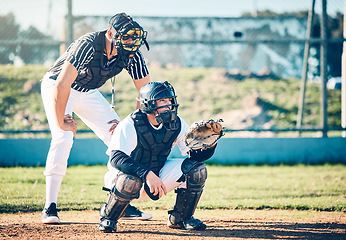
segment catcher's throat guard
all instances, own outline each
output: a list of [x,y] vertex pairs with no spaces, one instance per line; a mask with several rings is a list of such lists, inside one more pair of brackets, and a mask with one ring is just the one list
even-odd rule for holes
[[215,146],[217,142],[224,134],[224,128],[221,123],[224,121],[222,119],[216,120],[211,119],[206,121],[203,120],[199,122],[192,124],[188,132],[186,133],[185,138],[185,142],[186,146],[190,148],[192,150],[203,150],[211,148]]

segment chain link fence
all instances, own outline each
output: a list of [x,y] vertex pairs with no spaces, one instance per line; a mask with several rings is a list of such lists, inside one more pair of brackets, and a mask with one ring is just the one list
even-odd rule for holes
[[[209,112],[211,116],[222,117],[231,136],[288,136],[290,132],[303,132],[310,135],[319,136],[321,132],[315,131],[323,128],[321,106],[321,26],[322,0],[315,2],[311,31],[311,39],[307,38],[308,15],[313,1],[275,1],[275,5],[268,9],[259,9],[264,1],[257,0],[236,17],[219,16],[209,17],[191,17],[133,16],[149,33],[148,40],[151,48],[149,52],[142,50],[150,69],[174,69],[178,71],[188,68],[202,68],[219,69],[206,77],[211,86],[204,82],[198,74],[186,80],[192,83],[198,82],[205,84],[205,89],[219,83],[224,89],[214,94],[210,101],[213,105]],[[86,32],[104,30],[111,15],[96,16],[86,15],[82,12],[72,15],[71,5],[75,10],[81,8],[83,1],[71,0],[29,1],[18,0],[13,2],[2,3],[3,9],[0,15],[0,64],[17,66],[42,65],[47,68],[55,61],[70,42]],[[341,122],[341,95],[340,91],[341,73],[341,59],[343,40],[343,16],[344,2],[341,0],[329,1],[327,3],[327,56],[328,130],[340,130]],[[9,124],[15,115],[18,122],[28,120],[28,114],[14,113],[14,104],[8,101],[18,101],[10,97],[9,89],[1,85],[1,115],[7,117],[8,121],[3,120],[0,126],[3,132],[34,130],[47,131],[44,118],[36,117],[38,124],[44,128],[36,128],[29,124],[22,124],[20,128]],[[309,39],[309,51],[305,105],[301,129],[297,129],[297,121],[305,45]],[[29,15],[25,17],[23,12],[16,10],[19,6],[30,6]],[[295,5],[297,10],[291,12],[285,11],[285,5]],[[2,73],[0,81],[3,85],[9,78]],[[201,117],[209,117],[205,109],[200,109]],[[31,83],[31,89],[38,89],[37,83]],[[192,98],[191,103],[183,102],[199,108]],[[36,113],[44,109],[37,106]],[[34,21],[38,16],[40,19],[39,23]],[[30,90],[20,94],[30,94]],[[28,83],[23,83],[23,90],[25,84],[28,89]],[[337,131],[331,135],[340,135]],[[181,112],[188,117],[189,113]]]

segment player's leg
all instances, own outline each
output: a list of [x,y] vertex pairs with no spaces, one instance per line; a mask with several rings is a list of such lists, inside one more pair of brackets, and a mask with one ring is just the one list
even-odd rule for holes
[[[73,133],[70,131],[63,131],[57,126],[55,116],[53,102],[55,81],[45,77],[43,78],[41,86],[41,94],[45,111],[51,132],[52,138],[46,162],[46,167],[44,173],[46,177],[46,200],[44,209],[42,213],[42,223],[59,223],[60,221],[57,212],[57,200],[60,187],[67,168],[67,162],[73,142]],[[72,114],[72,108],[69,101],[66,108],[66,113]]]
[[206,165],[202,162],[193,161],[187,158],[182,165],[182,172],[184,173],[186,181],[186,188],[180,188],[176,189],[176,193],[177,193],[175,205],[173,210],[169,211],[168,224],[169,227],[190,230],[202,230],[206,229],[206,225],[201,221],[193,217],[196,208],[202,194],[206,179],[207,179],[207,172]]
[[[138,209],[134,206],[130,204],[129,204],[125,210],[121,217],[122,219],[131,220],[149,220],[153,217],[152,214],[143,212]],[[105,186],[106,188],[111,189],[115,183],[116,177],[120,172],[119,170],[113,167],[109,164],[108,163],[108,167],[109,171],[105,174],[104,178]]]
[[[160,172],[159,176],[165,185],[168,193],[169,192],[176,188],[177,197],[175,205],[173,210],[169,212],[168,226],[172,228],[177,228],[191,230],[203,230],[207,227],[203,222],[193,217],[196,208],[203,191],[204,185],[207,178],[207,172],[206,165],[201,162],[193,161],[189,159],[170,159],[172,160],[167,160]],[[142,188],[140,196],[137,200],[146,200],[150,199],[147,193]]]
[[[165,185],[168,193],[169,192],[178,187],[185,188],[185,182],[177,182],[182,175],[181,166],[183,159],[174,159],[172,160],[166,160],[165,164],[161,170],[159,176]],[[125,215],[121,218],[125,219],[129,219],[148,220],[152,218],[152,214],[142,212],[134,207],[130,205],[125,211]],[[134,201],[141,200],[149,200],[151,199],[146,192],[143,186],[140,192],[140,196],[138,199],[134,199]],[[105,178],[105,182],[112,182],[109,178],[106,173]]]
[[[91,90],[85,93],[80,93],[80,101],[84,103],[79,105],[74,106],[74,112],[94,133],[108,146],[110,142],[112,136],[109,130],[113,124],[108,124],[109,121],[116,120],[120,121],[119,117],[115,111],[112,111],[109,103],[102,95],[98,90]],[[76,90],[71,89],[71,92]]]
[[99,230],[105,232],[114,232],[118,230],[116,225],[119,219],[122,215],[124,211],[132,200],[139,197],[139,192],[142,186],[142,182],[139,178],[119,172],[114,180],[114,186],[109,190],[108,199],[106,203],[102,207],[100,211],[100,221],[98,227]]
[[[159,176],[160,178],[163,182],[166,188],[167,192],[167,193],[179,187],[180,188],[185,188],[186,186],[185,182],[183,181],[178,181],[182,176],[183,174],[181,168],[182,163],[185,159],[167,159],[163,167],[160,171]],[[151,199],[144,190],[143,188],[141,191],[140,198],[139,196],[138,200],[147,200]]]

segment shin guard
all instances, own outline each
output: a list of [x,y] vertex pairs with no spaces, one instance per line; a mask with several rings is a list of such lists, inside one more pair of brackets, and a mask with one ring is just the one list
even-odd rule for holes
[[100,211],[101,221],[100,219],[99,229],[102,231],[107,231],[111,230],[116,231],[116,224],[118,220],[122,215],[125,209],[129,204],[132,200],[139,197],[139,193],[142,186],[142,182],[139,178],[129,175],[121,173],[118,176],[112,189],[110,190],[107,203],[104,204]]
[[183,172],[186,176],[187,185],[187,189],[180,188],[175,191],[177,194],[175,205],[173,210],[169,211],[169,218],[168,225],[173,228],[198,229],[207,227],[199,220],[192,217],[202,194],[206,179],[207,179],[207,171],[206,167],[204,163],[198,162],[187,172]]

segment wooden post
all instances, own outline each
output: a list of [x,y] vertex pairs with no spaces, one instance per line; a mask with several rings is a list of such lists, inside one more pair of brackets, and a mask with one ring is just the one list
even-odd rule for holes
[[73,24],[72,5],[72,0],[67,0],[67,14],[63,17],[62,22],[62,31],[60,39],[63,43],[60,44],[60,55],[62,55],[66,50],[70,43],[71,44],[73,41]]
[[[297,119],[297,129],[301,129],[302,128],[303,116],[304,108],[305,96],[306,86],[308,67],[308,60],[309,56],[310,46],[311,45],[309,41],[305,42],[304,53],[303,64],[302,75],[300,91],[299,101],[299,105]],[[311,37],[312,21],[313,23],[315,4],[315,0],[312,0],[312,5],[310,11],[309,9],[307,24],[307,28],[306,37],[308,41]],[[299,131],[299,136],[301,136],[301,131]]]
[[66,24],[65,15],[62,19],[62,31],[60,36],[60,40],[62,43],[60,45],[60,55],[62,55],[66,50],[68,46],[67,47],[66,41],[67,43],[66,32],[67,32],[66,28]]
[[67,0],[67,8],[68,10],[66,18],[67,18],[67,38],[68,44],[72,43],[73,41],[73,23],[72,6],[72,0]]
[[327,137],[328,127],[327,118],[328,114],[327,109],[327,91],[326,87],[327,79],[327,23],[326,0],[322,0],[322,5],[321,24],[321,40],[320,63],[320,67],[321,89],[321,117],[322,133],[323,137]]

